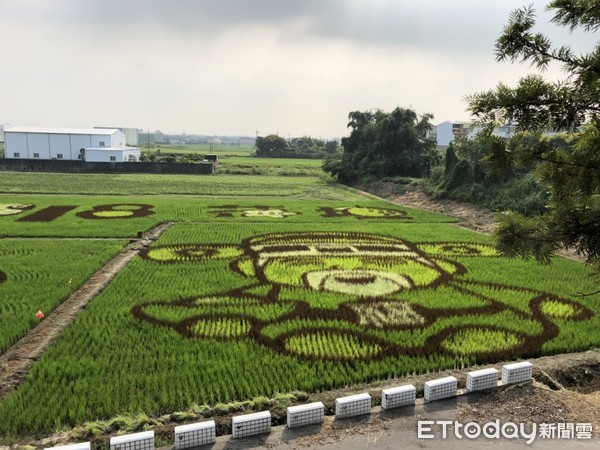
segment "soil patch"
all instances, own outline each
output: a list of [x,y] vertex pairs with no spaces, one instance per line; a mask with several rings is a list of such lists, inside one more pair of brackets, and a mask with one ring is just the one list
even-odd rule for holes
[[366,192],[385,199],[395,204],[446,214],[455,217],[460,220],[460,225],[473,230],[485,233],[493,233],[497,227],[497,214],[487,209],[468,203],[464,203],[449,199],[433,199],[427,195],[421,185],[404,185],[401,187],[394,183],[381,181],[359,186],[359,189]]
[[[380,181],[358,186],[359,190],[364,194],[383,198],[394,204],[436,212],[452,216],[459,219],[458,225],[462,227],[487,234],[496,232],[498,213],[473,204],[460,202],[449,199],[434,199],[427,195],[423,187],[417,184],[404,185],[400,186],[396,183]],[[573,249],[560,249],[557,254],[564,257],[580,261],[586,260]]]

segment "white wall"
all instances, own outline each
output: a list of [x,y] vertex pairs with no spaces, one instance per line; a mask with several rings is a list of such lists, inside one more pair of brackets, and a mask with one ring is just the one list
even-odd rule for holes
[[141,153],[139,149],[135,149],[137,150],[128,150],[123,152],[123,160],[124,162],[128,162],[129,160],[129,156],[132,155],[135,157],[135,161],[137,162],[141,161],[140,160]]
[[454,137],[452,130],[452,122],[447,121],[437,125],[437,135],[436,139],[437,141],[437,145],[442,146],[448,146]]
[[28,153],[28,157],[31,159],[50,159],[50,148],[49,135],[45,133],[27,133]]
[[9,132],[5,132],[5,158],[15,158],[14,153],[19,153],[18,158],[28,158],[28,154],[27,137],[26,133]]
[[[111,136],[108,134],[104,135],[91,135],[91,144],[88,146],[95,147],[113,147],[111,140]],[[103,141],[103,145],[99,144]]]
[[139,143],[139,132],[137,128],[126,128],[122,130],[125,134],[125,144],[131,146],[137,146]]
[[126,137],[125,133],[120,130],[116,130],[111,136],[112,142],[112,147],[115,148],[125,148],[126,146]]
[[[125,150],[117,149],[113,150],[93,149],[86,149],[86,161],[91,162],[129,162],[129,155],[134,155],[139,162],[140,154],[140,149],[132,150]],[[115,157],[114,161],[111,161],[111,157]]]
[[117,162],[121,161],[122,156],[120,151],[103,150],[87,149],[86,152],[86,161],[91,162],[109,162],[111,161],[110,157],[113,156]]
[[[77,159],[81,148],[86,148],[91,146],[91,135],[84,135],[73,134],[69,135],[70,139],[70,144],[71,154],[69,155],[69,159]],[[67,159],[67,156],[65,154],[64,159]]]
[[[63,159],[77,159],[77,153],[73,157],[70,146],[70,139],[68,134],[49,134],[50,150],[50,155],[56,155],[62,152],[63,156]],[[47,159],[52,159],[49,155]]]

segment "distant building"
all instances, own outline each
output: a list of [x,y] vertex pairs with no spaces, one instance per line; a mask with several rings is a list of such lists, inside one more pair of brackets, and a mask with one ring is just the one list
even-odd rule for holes
[[[439,150],[445,150],[456,137],[465,137],[471,139],[475,138],[483,128],[475,126],[471,123],[458,121],[445,121],[433,127],[428,136],[436,141]],[[511,138],[517,131],[517,124],[506,124],[493,129],[492,134],[506,139]],[[554,131],[546,130],[541,134],[545,137],[553,136],[559,133]]]
[[93,162],[119,162],[140,161],[140,148],[126,146],[126,137],[123,131],[116,129],[71,129],[4,126],[5,142],[5,158],[11,159],[82,160]]
[[434,127],[429,136],[436,140],[438,147],[446,148],[456,137],[467,137],[469,134],[471,125],[469,122],[455,121],[445,121]]
[[159,130],[154,132],[150,132],[138,131],[138,139],[139,145],[165,144],[169,143],[169,139]]
[[93,127],[96,129],[117,129],[121,131],[125,134],[125,144],[131,147],[135,147],[139,145],[139,130],[136,128],[112,127]]

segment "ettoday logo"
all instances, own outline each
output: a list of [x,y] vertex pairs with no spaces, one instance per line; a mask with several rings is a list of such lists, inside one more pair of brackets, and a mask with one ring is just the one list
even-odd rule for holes
[[475,422],[462,423],[457,421],[440,420],[436,421],[424,421],[418,421],[417,439],[433,439],[437,438],[446,439],[450,436],[460,439],[476,439],[482,437],[489,439],[525,439],[526,444],[531,445],[537,438],[546,439],[592,439],[592,423],[553,423],[531,424],[527,425],[522,423],[518,424],[511,422],[501,423],[497,420],[481,425]]

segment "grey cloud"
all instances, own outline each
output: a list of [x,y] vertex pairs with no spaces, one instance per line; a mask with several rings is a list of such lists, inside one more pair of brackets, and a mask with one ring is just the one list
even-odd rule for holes
[[[76,23],[84,26],[118,28],[148,21],[157,23],[177,33],[205,36],[213,36],[238,25],[265,24],[282,28],[282,39],[298,40],[309,37],[316,38],[334,38],[356,43],[391,46],[407,46],[458,53],[462,51],[475,50],[491,51],[494,40],[506,19],[510,10],[521,5],[521,0],[504,0],[492,1],[468,0],[457,3],[438,0],[222,0],[85,0],[53,0],[51,8],[38,13],[44,21],[50,16],[66,24]],[[20,0],[7,0],[16,11],[35,16],[38,4]],[[298,32],[289,29],[290,24],[302,20],[310,24],[309,28]]]

